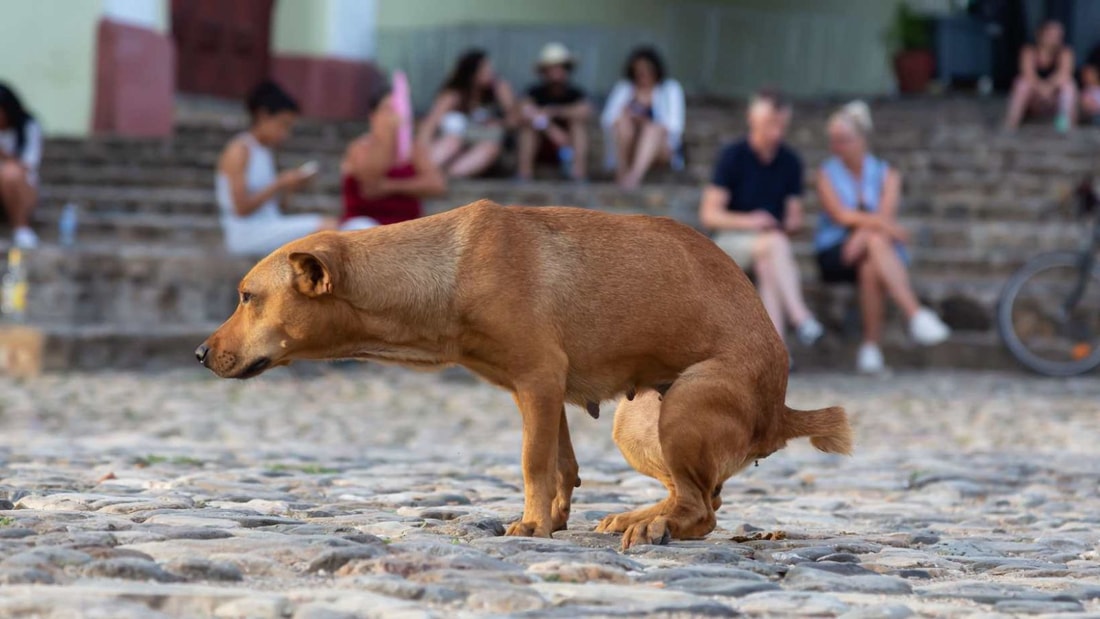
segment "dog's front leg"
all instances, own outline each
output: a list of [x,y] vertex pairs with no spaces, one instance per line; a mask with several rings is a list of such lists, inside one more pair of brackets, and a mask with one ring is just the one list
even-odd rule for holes
[[517,389],[515,399],[521,412],[523,427],[521,467],[523,471],[525,500],[523,517],[508,528],[507,535],[549,537],[553,530],[552,509],[555,496],[559,452],[558,445],[564,395],[561,387],[543,385]]

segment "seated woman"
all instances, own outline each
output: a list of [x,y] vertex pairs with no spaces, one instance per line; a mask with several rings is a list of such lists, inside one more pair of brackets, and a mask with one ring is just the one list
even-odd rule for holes
[[863,331],[863,341],[857,357],[857,369],[863,373],[877,373],[886,369],[879,345],[882,333],[886,294],[894,300],[907,318],[911,337],[920,345],[935,345],[950,337],[950,329],[930,310],[921,306],[910,284],[904,245],[908,238],[907,232],[898,224],[896,216],[901,190],[901,175],[869,152],[867,139],[872,127],[870,112],[861,100],[845,106],[831,116],[827,128],[832,156],[823,164],[816,184],[823,210],[816,233],[815,246],[822,279],[827,282],[858,282]]
[[[384,91],[373,99],[370,108],[369,131],[353,141],[348,147],[341,165],[344,222],[354,222],[358,218],[366,218],[383,225],[414,219],[422,215],[420,199],[443,194],[446,190],[446,181],[423,144],[414,144],[411,139],[411,125],[405,124],[397,109],[407,105],[407,91],[403,76],[399,76],[394,80],[402,85],[393,94]],[[410,134],[402,140],[402,132]]]
[[38,237],[29,226],[31,214],[37,200],[38,169],[42,154],[42,136],[38,123],[26,110],[16,93],[6,84],[0,82],[0,202],[14,230],[13,244],[17,247],[27,249],[38,247]]
[[421,125],[417,140],[429,146],[431,160],[451,178],[467,178],[482,174],[497,162],[501,154],[506,131],[515,125],[515,96],[509,84],[497,76],[485,51],[475,48],[463,54],[441,88],[429,113]]
[[222,152],[217,166],[216,181],[216,198],[220,211],[226,246],[230,253],[242,255],[264,255],[293,240],[321,230],[329,230],[338,228],[336,219],[316,214],[284,215],[280,210],[280,200],[304,185],[317,172],[304,166],[278,173],[273,151],[288,138],[299,111],[296,102],[274,82],[266,81],[257,86],[249,96],[246,103],[251,119],[250,130],[233,138]]
[[1020,54],[1019,65],[1020,73],[1014,83],[1005,120],[1006,129],[1017,129],[1027,112],[1040,113],[1057,112],[1056,127],[1063,132],[1076,124],[1077,102],[1077,88],[1075,80],[1074,55],[1072,49],[1064,44],[1064,29],[1057,20],[1048,20],[1041,25],[1037,33],[1035,45],[1025,45]]
[[605,132],[606,168],[615,170],[616,180],[623,189],[636,189],[650,168],[656,161],[670,163],[677,168],[682,167],[681,146],[685,120],[685,101],[682,87],[676,80],[666,77],[664,64],[657,50],[651,47],[640,47],[630,54],[625,65],[624,78],[618,81],[609,96],[601,117],[601,124]]

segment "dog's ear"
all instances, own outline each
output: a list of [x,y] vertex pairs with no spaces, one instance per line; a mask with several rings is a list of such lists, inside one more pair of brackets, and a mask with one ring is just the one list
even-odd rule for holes
[[294,272],[293,283],[294,288],[306,296],[315,297],[333,293],[335,287],[338,283],[338,263],[334,252],[326,249],[316,249],[306,252],[294,252],[288,255],[288,259]]

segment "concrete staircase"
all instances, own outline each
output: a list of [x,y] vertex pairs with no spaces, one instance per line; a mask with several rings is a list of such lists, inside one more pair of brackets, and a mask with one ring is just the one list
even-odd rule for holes
[[[240,116],[198,115],[182,117],[175,136],[168,140],[97,139],[49,141],[43,166],[42,202],[35,216],[46,245],[28,258],[31,276],[30,317],[50,333],[46,361],[51,368],[159,367],[190,362],[192,348],[232,311],[236,301],[235,285],[252,261],[224,256],[212,191],[213,168],[221,146],[245,124]],[[1001,102],[961,100],[882,102],[876,105],[876,150],[904,172],[906,181],[903,217],[913,233],[913,274],[922,298],[945,315],[958,334],[949,344],[928,351],[910,347],[896,322],[887,346],[888,362],[895,366],[1010,367],[992,328],[992,309],[1004,278],[1037,251],[1076,246],[1082,228],[1058,210],[1059,198],[1100,161],[1100,132],[1089,128],[1064,137],[1047,127],[1030,127],[1010,136],[994,129]],[[555,180],[551,170],[545,179],[519,186],[506,178],[455,183],[448,197],[429,202],[429,211],[438,212],[485,197],[506,204],[583,206],[616,212],[670,215],[693,224],[700,191],[719,145],[742,132],[740,107],[701,103],[690,110],[687,139],[690,175],[662,175],[638,192],[624,193],[601,177],[582,185]],[[831,334],[816,350],[793,350],[800,366],[846,367],[852,363],[859,321],[850,287],[819,285],[808,234],[796,241],[808,293]],[[280,158],[284,166],[318,159],[324,170],[308,193],[294,197],[288,211],[339,213],[337,167],[344,145],[364,127],[354,123],[304,122]],[[802,153],[809,173],[824,157],[823,127],[828,105],[798,107],[791,141]],[[60,207],[71,200],[82,206],[77,247],[63,249],[55,244]],[[810,180],[807,203],[814,222],[818,208]]]

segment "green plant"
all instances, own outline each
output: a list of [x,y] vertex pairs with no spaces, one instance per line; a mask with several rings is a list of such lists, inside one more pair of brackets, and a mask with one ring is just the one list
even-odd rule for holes
[[10,526],[15,524],[15,519],[10,517],[5,516],[0,518],[0,527]]
[[931,45],[931,20],[913,10],[905,1],[898,3],[894,18],[885,34],[885,40],[888,47],[893,53],[905,51],[930,49]]

